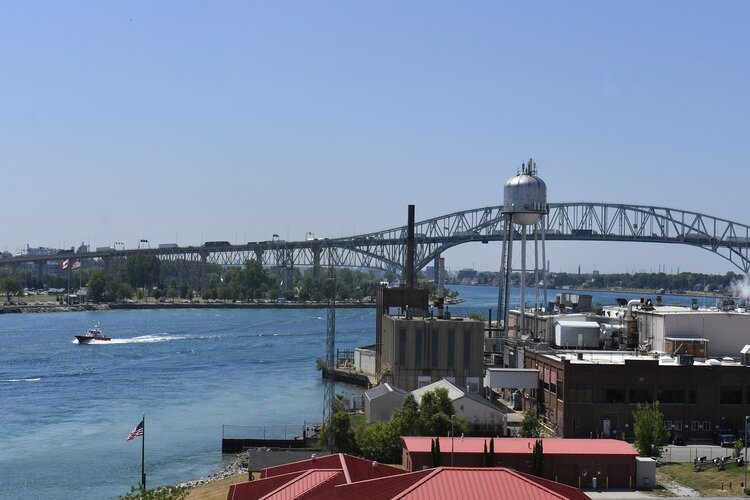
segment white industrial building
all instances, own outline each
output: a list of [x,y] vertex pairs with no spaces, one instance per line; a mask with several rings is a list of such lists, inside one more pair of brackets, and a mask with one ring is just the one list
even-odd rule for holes
[[[641,345],[649,345],[650,349],[667,353],[669,339],[681,338],[686,339],[694,339],[706,345],[706,357],[739,357],[740,351],[745,345],[750,344],[750,314],[733,310],[723,311],[716,309],[692,309],[687,307],[669,306],[657,306],[650,310],[633,309],[638,325],[639,340]],[[619,312],[619,308],[606,308],[612,312]]]

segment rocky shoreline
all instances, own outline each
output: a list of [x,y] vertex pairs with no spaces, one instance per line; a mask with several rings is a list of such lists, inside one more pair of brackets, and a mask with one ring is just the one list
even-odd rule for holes
[[227,465],[222,468],[219,472],[192,480],[178,484],[181,487],[192,488],[205,485],[212,482],[242,474],[247,474],[248,466],[248,452],[244,452],[239,454]]

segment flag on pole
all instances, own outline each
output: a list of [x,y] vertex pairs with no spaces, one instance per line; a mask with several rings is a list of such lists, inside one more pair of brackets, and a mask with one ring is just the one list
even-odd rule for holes
[[142,420],[130,433],[125,440],[128,441],[135,439],[136,437],[143,436],[144,432],[144,421]]
[[81,263],[80,261],[76,261],[72,263],[72,270],[75,270],[80,268],[81,267]]
[[68,268],[71,264],[71,259],[69,258],[60,263],[58,267],[60,268],[58,269],[68,269]]

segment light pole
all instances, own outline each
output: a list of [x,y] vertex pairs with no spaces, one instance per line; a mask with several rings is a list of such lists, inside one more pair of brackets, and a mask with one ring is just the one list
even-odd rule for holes
[[455,431],[454,433],[455,414],[452,414],[451,417],[451,465],[453,468],[454,464],[454,437]]

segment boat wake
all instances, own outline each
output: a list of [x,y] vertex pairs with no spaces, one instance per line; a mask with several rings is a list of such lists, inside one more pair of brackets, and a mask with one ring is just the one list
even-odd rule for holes
[[8,379],[2,381],[4,382],[12,383],[15,382],[37,382],[41,380],[41,376],[36,378],[30,378],[12,379]]
[[[113,338],[108,341],[93,339],[86,344],[91,345],[102,345],[125,344],[152,343],[164,342],[178,340],[183,340],[189,337],[182,335],[160,334],[152,334],[150,335],[146,335],[129,338]],[[77,339],[72,342],[74,343],[78,343]]]

